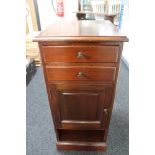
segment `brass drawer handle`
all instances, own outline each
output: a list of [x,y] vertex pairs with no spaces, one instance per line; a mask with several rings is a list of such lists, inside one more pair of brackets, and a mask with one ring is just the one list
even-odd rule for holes
[[104,108],[104,112],[107,116],[108,112],[108,109],[106,108]]
[[76,57],[79,58],[85,58],[87,56],[82,52],[78,52]]
[[86,76],[83,72],[79,72],[77,75],[78,78],[86,77]]

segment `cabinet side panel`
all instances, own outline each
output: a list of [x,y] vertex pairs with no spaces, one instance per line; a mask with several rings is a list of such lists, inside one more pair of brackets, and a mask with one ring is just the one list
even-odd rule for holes
[[49,86],[47,80],[47,75],[45,69],[45,63],[43,59],[42,43],[41,42],[37,43],[39,44],[40,53],[42,64],[44,77],[45,81],[46,89],[48,97],[49,104],[50,108],[53,121],[54,125],[54,127],[56,135],[57,140],[59,140],[59,138],[58,133],[56,128],[57,124],[56,120],[55,119],[55,115],[53,110],[52,109],[51,99]]

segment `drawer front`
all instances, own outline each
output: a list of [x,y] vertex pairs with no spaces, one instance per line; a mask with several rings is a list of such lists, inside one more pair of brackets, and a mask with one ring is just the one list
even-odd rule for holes
[[59,80],[78,80],[76,81],[83,80],[93,80],[110,81],[114,81],[115,79],[115,77],[116,67],[105,67],[99,66],[101,67],[96,66],[92,67],[93,66],[83,66],[85,67],[79,66],[73,67],[69,66],[53,67],[48,67],[47,65],[46,69],[47,77],[48,81]]
[[55,62],[117,62],[118,60],[119,46],[43,46],[42,48],[43,52],[43,56],[44,60],[46,63]]

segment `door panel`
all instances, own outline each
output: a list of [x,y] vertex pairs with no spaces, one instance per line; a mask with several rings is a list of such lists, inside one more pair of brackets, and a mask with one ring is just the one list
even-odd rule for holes
[[[78,84],[70,82],[65,82],[63,83],[51,84],[50,87],[50,91],[52,100],[51,105],[58,108],[52,108],[52,109],[55,114],[57,116],[55,119],[57,123],[57,128],[70,129],[74,129],[74,128],[83,129],[90,128],[88,129],[104,128],[106,125],[107,120],[109,115],[108,110],[108,108],[107,108],[110,104],[112,93],[112,85],[108,84],[82,84],[84,83]],[[57,109],[57,111],[53,110]]]
[[[63,120],[90,120],[92,121],[97,119],[97,115],[98,103],[99,95],[96,93],[89,93],[76,92],[72,93],[59,93],[61,97],[58,97],[62,99],[60,101],[61,107],[60,105],[61,111],[61,112]],[[87,108],[87,112],[85,111]],[[95,103],[97,104],[94,104]]]

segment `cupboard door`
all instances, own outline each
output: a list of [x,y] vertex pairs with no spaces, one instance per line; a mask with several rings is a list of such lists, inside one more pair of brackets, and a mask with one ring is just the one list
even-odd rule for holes
[[64,129],[102,129],[106,128],[108,118],[110,109],[109,110],[112,94],[112,85],[108,84],[88,84],[68,82],[64,82],[64,83],[51,84],[50,86],[51,102],[51,108],[55,116],[55,120],[57,128]]

